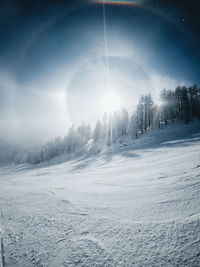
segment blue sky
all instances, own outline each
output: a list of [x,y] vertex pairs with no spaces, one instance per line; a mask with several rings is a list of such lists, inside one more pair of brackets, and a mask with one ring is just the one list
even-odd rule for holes
[[[105,4],[105,29],[103,17],[103,5],[94,1],[21,1],[1,1],[0,24],[0,109],[1,135],[28,143],[42,141],[59,134],[64,135],[70,124],[74,122],[78,123],[84,120],[92,122],[105,111],[101,101],[108,90],[116,90],[121,98],[121,105],[134,106],[140,94],[149,92],[156,96],[163,87],[172,88],[179,84],[199,83],[199,34],[198,1],[190,1],[190,5],[185,1],[135,1],[138,5],[115,5]],[[106,38],[107,56],[105,49],[105,33],[106,29]],[[107,59],[109,63],[109,76],[107,68]]]

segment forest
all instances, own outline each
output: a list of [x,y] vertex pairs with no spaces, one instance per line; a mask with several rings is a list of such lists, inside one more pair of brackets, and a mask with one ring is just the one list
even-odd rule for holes
[[30,151],[28,151],[15,155],[15,162],[24,162],[36,164],[53,159],[55,157],[63,154],[72,155],[82,152],[84,153],[89,145],[96,153],[100,152],[102,148],[109,147],[117,143],[123,143],[126,137],[135,140],[148,131],[154,129],[161,129],[168,124],[169,120],[173,122],[177,119],[183,120],[185,124],[192,122],[196,119],[200,120],[200,88],[195,84],[189,87],[183,86],[179,86],[174,90],[169,90],[163,89],[157,102],[155,102],[150,94],[141,96],[135,110],[131,113],[124,108],[111,113],[105,113],[100,121],[98,120],[94,129],[88,124],[83,123],[77,127],[73,124],[69,129],[67,134],[64,138],[57,137],[53,140],[49,141],[45,144]]

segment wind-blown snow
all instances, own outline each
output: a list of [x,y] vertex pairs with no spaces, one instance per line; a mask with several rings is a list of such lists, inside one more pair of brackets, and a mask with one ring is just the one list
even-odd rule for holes
[[2,213],[2,222],[3,254],[5,266],[133,266],[200,266],[200,260],[200,139],[199,122],[188,126],[180,125],[167,127],[161,131],[152,132],[144,136],[134,144],[123,147],[113,147],[113,154],[108,151],[92,157],[83,158],[57,165],[39,165],[39,167],[27,165],[1,167],[0,172],[0,206]]

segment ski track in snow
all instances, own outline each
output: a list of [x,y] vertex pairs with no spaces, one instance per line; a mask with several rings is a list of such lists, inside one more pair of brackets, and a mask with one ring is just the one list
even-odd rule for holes
[[106,152],[95,156],[54,165],[34,166],[27,165],[15,166],[5,166],[0,168],[0,209],[3,215],[0,233],[3,244],[3,266],[25,266],[29,267],[36,266],[179,266],[200,266],[200,136],[199,125],[187,126],[179,125],[175,131],[169,127],[157,134],[154,139],[148,134],[139,140],[134,149],[127,147],[121,150],[116,148],[113,156]]

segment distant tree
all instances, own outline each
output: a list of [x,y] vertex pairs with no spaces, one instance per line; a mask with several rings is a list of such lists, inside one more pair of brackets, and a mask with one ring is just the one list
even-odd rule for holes
[[144,133],[144,97],[143,94],[140,98],[139,103],[138,103],[136,112],[137,114],[137,124],[139,133],[142,134]]
[[96,126],[94,130],[93,137],[95,143],[97,143],[102,137],[102,125],[100,121],[99,120],[96,124]]
[[189,87],[183,86],[179,86],[174,90],[169,90],[163,89],[160,95],[160,99],[154,104],[153,100],[150,94],[141,96],[136,107],[136,110],[131,114],[130,119],[128,111],[124,108],[121,110],[116,111],[112,114],[104,113],[102,120],[97,121],[96,125],[92,131],[90,124],[83,123],[76,128],[74,124],[70,127],[65,137],[57,137],[54,139],[49,141],[44,145],[24,154],[23,159],[24,161],[32,163],[38,163],[49,160],[64,153],[71,155],[72,154],[76,154],[80,151],[84,151],[84,147],[87,148],[86,144],[87,144],[89,140],[93,138],[94,144],[99,146],[104,145],[111,145],[123,141],[125,136],[129,135],[131,138],[136,139],[142,134],[153,128],[161,128],[168,123],[169,120],[173,121],[176,119],[182,119],[187,123],[196,118],[200,119],[200,90],[196,84]]
[[128,133],[129,117],[129,116],[127,111],[124,107],[121,112],[122,113],[121,118],[121,122],[122,134],[121,132],[122,136],[123,136],[127,134]]
[[146,95],[148,96],[145,96],[144,102],[145,101],[144,107],[145,117],[144,127],[145,131],[146,132],[148,128],[153,127],[153,103],[154,105],[152,98],[150,94]]
[[187,124],[190,120],[190,106],[188,94],[187,88],[185,86],[181,88],[181,101],[182,105],[180,106],[182,106],[181,113],[181,119],[183,119]]
[[129,132],[131,136],[133,139],[137,139],[138,137],[138,128],[137,121],[137,117],[135,113],[134,113],[131,115],[129,127]]
[[188,94],[190,105],[190,116],[193,120],[196,116],[199,120],[200,118],[200,103],[199,99],[200,91],[196,84],[194,84],[194,85],[188,88]]

